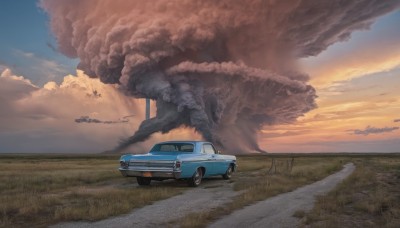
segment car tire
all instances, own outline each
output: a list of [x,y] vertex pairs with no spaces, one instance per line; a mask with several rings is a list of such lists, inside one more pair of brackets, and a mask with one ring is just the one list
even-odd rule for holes
[[151,178],[143,177],[137,177],[137,183],[141,186],[145,186],[150,185],[151,181]]
[[198,187],[200,185],[203,175],[202,169],[200,168],[198,168],[191,178],[188,181],[188,185],[191,187]]
[[233,172],[233,167],[234,166],[230,165],[227,170],[225,174],[221,176],[224,178],[222,179],[228,180],[229,178],[230,180]]

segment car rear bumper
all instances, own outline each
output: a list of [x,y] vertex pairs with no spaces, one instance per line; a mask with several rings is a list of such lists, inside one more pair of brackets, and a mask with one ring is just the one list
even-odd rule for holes
[[171,171],[151,170],[152,169],[146,170],[141,170],[133,169],[119,168],[119,170],[123,176],[134,177],[145,177],[158,178],[175,179],[179,179],[181,175],[181,171],[177,171],[169,170]]

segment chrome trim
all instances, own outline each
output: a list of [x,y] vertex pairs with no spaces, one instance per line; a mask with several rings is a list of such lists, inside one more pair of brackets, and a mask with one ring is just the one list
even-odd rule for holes
[[169,160],[139,160],[131,159],[129,162],[129,169],[151,169],[158,170],[173,169],[175,165],[175,161]]
[[133,167],[131,166],[127,168],[120,168],[120,169],[136,171],[145,172],[158,172],[156,171],[165,172],[173,172],[174,170],[173,168],[157,167]]
[[128,168],[130,169],[119,168],[119,170],[123,176],[138,177],[143,177],[143,172],[151,172],[152,174],[152,178],[172,178],[179,179],[181,175],[181,171],[166,170],[164,171],[160,170],[148,169],[134,169]]
[[153,163],[172,163],[175,161],[173,160],[144,160],[132,159],[130,160],[129,161],[129,162],[133,162],[146,163],[150,162]]
[[132,159],[128,161],[129,165],[128,167],[120,167],[119,170],[123,176],[142,177],[144,172],[152,172],[152,178],[174,178],[179,179],[181,174],[180,169],[175,169],[176,160],[142,160]]
[[[223,160],[212,159],[208,159],[206,160],[196,160],[192,161],[186,160],[181,161],[181,163],[187,163],[202,162],[214,162],[219,161],[217,162],[221,161],[225,161]],[[227,161],[225,162],[231,162],[231,160]]]

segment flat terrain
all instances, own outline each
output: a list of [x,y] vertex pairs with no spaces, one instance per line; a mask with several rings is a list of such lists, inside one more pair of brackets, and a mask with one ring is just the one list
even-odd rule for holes
[[[294,190],[322,179],[340,170],[345,163],[352,162],[357,166],[355,174],[362,168],[370,167],[371,161],[380,160],[375,166],[381,168],[389,163],[399,171],[400,155],[374,155],[370,156],[360,155],[310,155],[292,154],[280,155],[273,154],[269,155],[238,156],[239,169],[231,180],[226,181],[221,178],[205,179],[199,188],[189,188],[184,181],[172,181],[156,182],[148,187],[138,187],[135,178],[123,178],[117,170],[119,156],[109,155],[72,156],[62,155],[0,155],[0,227],[45,227],[50,225],[65,226],[72,224],[82,226],[103,225],[108,227],[119,224],[123,227],[130,224],[123,221],[135,221],[136,226],[143,227],[154,225],[185,227],[204,227],[236,211],[274,196]],[[299,210],[294,213],[303,226],[312,226],[332,224],[325,221],[326,217],[320,213],[323,209],[317,209],[319,217],[315,215],[314,210]],[[383,210],[393,212],[400,204],[387,206]],[[378,176],[378,180],[383,183],[387,180],[394,181],[385,174],[383,178]],[[151,219],[151,223],[141,223],[142,218]],[[391,221],[396,223],[396,213]],[[333,196],[329,204],[335,204]],[[378,219],[380,215],[374,215],[373,220]],[[370,216],[364,210],[363,215]],[[271,168],[273,159],[275,166]],[[316,208],[321,198],[318,198]]]
[[325,194],[332,190],[333,188],[354,171],[355,167],[353,163],[347,163],[342,170],[327,177],[322,180],[313,183],[299,188],[291,192],[285,193],[279,195],[246,207],[231,214],[217,221],[208,227],[210,228],[227,227],[278,227],[294,227],[298,226],[298,219],[292,216],[297,210],[311,210],[313,206],[316,196]]
[[353,227],[400,227],[400,157],[384,156],[378,156],[376,157],[366,157],[352,159],[357,168],[355,172],[346,179],[327,195],[319,196],[314,208],[310,212],[298,211],[295,214],[296,217],[302,218],[301,227]]
[[187,190],[183,194],[172,197],[165,200],[158,201],[151,205],[145,206],[125,215],[114,217],[96,222],[75,222],[63,223],[52,226],[55,228],[79,228],[116,227],[120,228],[141,227],[161,227],[166,225],[170,221],[182,218],[192,212],[198,212],[213,209],[231,201],[233,196],[237,195],[239,193],[232,189],[231,184],[227,184],[226,181],[218,180],[226,183],[219,184],[214,181],[206,181],[203,188],[196,188]]

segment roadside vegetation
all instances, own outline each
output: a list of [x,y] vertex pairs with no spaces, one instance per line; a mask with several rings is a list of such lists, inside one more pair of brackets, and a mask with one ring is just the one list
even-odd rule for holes
[[[341,169],[343,165],[352,159],[348,157],[328,156],[304,156],[298,155],[294,158],[289,155],[285,156],[279,155],[271,155],[269,156],[242,156],[238,157],[238,162],[239,166],[238,171],[231,180],[234,184],[234,189],[241,192],[238,196],[234,197],[231,202],[222,206],[209,211],[192,213],[185,217],[169,224],[172,226],[178,225],[182,227],[203,227],[222,216],[230,214],[235,210],[239,209],[256,202],[279,194],[291,191],[301,186],[312,183],[325,177]],[[275,168],[270,166],[275,163]]]
[[384,157],[365,157],[352,160],[356,165],[356,169],[353,174],[339,185],[331,192],[328,195],[319,197],[313,210],[307,213],[300,211],[296,213],[298,217],[302,218],[302,227],[396,227],[400,227],[400,156],[393,155]]
[[[229,182],[233,189],[239,193],[231,202],[209,211],[196,212],[165,225],[185,227],[203,227],[221,217],[256,202],[297,188],[321,179],[341,169],[343,164],[352,161],[357,167],[355,173],[328,196],[320,197],[312,212],[298,211],[293,215],[300,218],[304,227],[347,227],[351,226],[364,227],[378,226],[398,227],[400,215],[400,156],[385,157],[378,155],[371,156],[349,155],[278,155],[270,154],[268,155],[238,156],[238,169]],[[50,155],[12,156],[0,155],[0,227],[43,227],[65,221],[94,221],[130,212],[133,208],[139,208],[157,201],[171,197],[191,189],[182,181],[174,181],[154,182],[150,187],[138,187],[135,178],[125,178],[117,171],[119,155],[96,155],[84,156]],[[226,184],[226,181],[204,181],[199,188],[208,188]]]
[[86,220],[93,221],[129,212],[134,208],[141,207],[150,203],[176,195],[187,189],[182,185],[168,185],[147,187],[136,187],[136,178],[123,178],[118,171],[118,156],[95,155],[91,156],[41,156],[37,155],[27,156],[0,156],[0,227],[44,227],[58,222],[76,220]]

